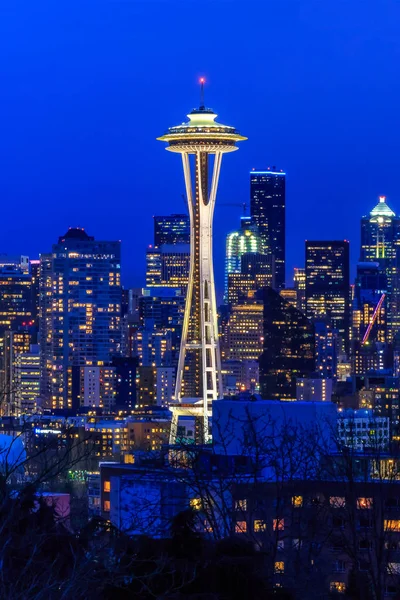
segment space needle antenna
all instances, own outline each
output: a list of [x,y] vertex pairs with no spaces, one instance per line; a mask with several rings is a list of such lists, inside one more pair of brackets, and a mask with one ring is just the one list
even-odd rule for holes
[[204,109],[205,108],[204,99],[204,87],[205,79],[206,78],[202,77],[200,79],[200,109]]

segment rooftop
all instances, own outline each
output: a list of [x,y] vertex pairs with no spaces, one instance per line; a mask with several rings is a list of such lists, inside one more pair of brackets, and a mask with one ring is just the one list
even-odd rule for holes
[[386,197],[384,196],[380,196],[379,201],[375,207],[374,207],[370,213],[371,218],[372,217],[376,217],[391,218],[395,216],[395,215],[394,211],[392,211],[386,202]]
[[83,228],[81,228],[75,227],[77,228],[70,227],[64,236],[60,236],[58,242],[61,243],[65,242],[67,240],[72,240],[70,239],[85,241],[94,241],[94,237],[93,236],[89,236]]

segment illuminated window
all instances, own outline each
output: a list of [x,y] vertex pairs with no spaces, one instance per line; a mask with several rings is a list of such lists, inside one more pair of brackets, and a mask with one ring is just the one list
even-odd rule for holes
[[303,497],[301,496],[293,496],[292,499],[292,505],[297,508],[298,507],[302,507],[303,505]]
[[359,497],[361,498],[357,498],[357,508],[360,509],[368,509],[372,508],[373,503],[373,499],[371,498]]
[[266,531],[266,524],[264,520],[254,520],[254,532],[257,532]]
[[246,511],[247,509],[247,500],[245,499],[239,499],[235,501],[235,510]]
[[110,492],[111,490],[111,488],[110,481],[104,481],[103,491],[106,492]]
[[104,503],[104,512],[109,512],[110,510],[110,502],[109,500],[105,500]]
[[346,503],[345,498],[346,497],[334,496],[329,498],[330,506],[334,508],[340,508],[344,507]]
[[235,533],[245,533],[247,530],[247,525],[246,521],[237,521],[235,525]]
[[332,581],[330,583],[330,591],[333,592],[344,594],[346,590],[346,585],[344,582]]
[[284,530],[284,519],[273,519],[273,530]]
[[276,573],[280,573],[280,574],[284,573],[284,562],[282,561],[276,561],[274,564],[274,572]]
[[384,522],[384,529],[387,531],[395,531],[400,532],[400,520],[396,520],[388,519],[390,520],[385,519]]
[[387,566],[387,572],[390,574],[395,575],[399,575],[400,573],[400,563],[393,562],[389,562]]
[[201,510],[202,506],[202,502],[201,498],[194,498],[190,499],[190,507],[194,510]]

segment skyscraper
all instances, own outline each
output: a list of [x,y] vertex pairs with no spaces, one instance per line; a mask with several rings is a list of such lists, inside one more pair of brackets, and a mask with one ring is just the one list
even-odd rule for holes
[[263,398],[268,399],[296,400],[296,378],[309,377],[315,368],[314,355],[314,327],[304,314],[289,303],[276,291],[270,288],[266,288],[258,293],[263,302],[263,342],[264,348],[259,361],[260,390]]
[[121,342],[121,308],[122,292],[120,280],[121,261],[120,256],[120,242],[97,241],[82,229],[70,228],[65,235],[60,237],[57,244],[53,245],[52,254],[41,256],[40,292],[41,387],[47,407],[55,409],[72,409],[80,392],[80,367],[100,365],[109,362],[113,356],[120,354]]
[[361,220],[361,237],[360,262],[375,262],[379,264],[381,270],[385,272],[387,279],[388,340],[391,341],[400,327],[400,280],[399,276],[400,256],[400,219],[388,205],[385,196],[380,196],[378,204],[373,208],[369,215],[364,216]]
[[263,348],[263,305],[261,301],[254,299],[246,304],[233,306],[227,325],[225,327],[222,341],[223,349],[224,360],[254,361],[258,360]]
[[297,308],[305,314],[306,312],[306,300],[305,296],[306,282],[305,268],[300,268],[294,267],[294,287],[297,293]]
[[159,247],[149,247],[146,254],[147,269],[146,270],[146,287],[175,287],[185,293],[188,284],[190,259],[190,246],[186,244],[174,244],[170,245],[162,245]]
[[[234,128],[217,123],[214,111],[205,107],[202,99],[200,106],[188,115],[189,122],[168,129],[167,133],[158,139],[168,143],[168,150],[182,155],[186,189],[190,220],[190,272],[176,384],[176,400],[181,403],[185,400],[192,399],[191,404],[202,402],[198,415],[202,417],[202,441],[208,441],[208,403],[222,396],[221,359],[219,349],[216,300],[214,282],[212,247],[212,222],[222,158],[223,154],[237,149],[236,142],[246,139]],[[178,410],[175,410],[171,427],[171,440],[176,441]],[[194,184],[193,186],[190,160],[194,155]]]
[[286,174],[274,168],[263,171],[250,171],[250,211],[253,219],[258,228],[265,251],[271,257],[272,273],[272,284],[275,289],[285,288],[285,178]]
[[190,241],[190,223],[188,215],[184,214],[173,214],[165,216],[154,216],[154,245],[158,247],[165,244],[168,245],[185,244],[189,245]]
[[328,320],[333,328],[337,330],[342,342],[341,352],[349,353],[350,329],[350,298],[349,275],[349,241],[306,241],[306,313],[308,318],[313,321]]
[[[226,242],[225,273],[225,280],[224,299],[226,304],[228,301],[228,282],[230,273],[241,273],[241,257],[247,253],[263,253],[263,248],[260,236],[257,229],[251,217],[241,217],[241,225],[239,230],[231,232],[227,235]],[[266,255],[264,260],[267,260]]]

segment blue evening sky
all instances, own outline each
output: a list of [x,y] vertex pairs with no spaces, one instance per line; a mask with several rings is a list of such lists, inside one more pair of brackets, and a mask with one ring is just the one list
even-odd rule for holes
[[[218,203],[240,203],[249,199],[249,169],[275,165],[287,171],[287,281],[291,279],[292,267],[304,265],[304,239],[350,239],[353,266],[358,258],[359,218],[373,207],[379,194],[385,194],[392,209],[400,211],[399,145],[400,141],[400,2],[396,0],[112,0],[6,0],[0,6],[0,167],[1,237],[0,252],[25,253],[33,257],[47,250],[69,226],[82,226],[98,239],[121,239],[123,244],[123,283],[140,286],[144,280],[146,245],[152,242],[152,215],[183,211],[183,183],[180,158],[164,151],[162,143],[154,141],[169,126],[180,123],[198,102],[197,77],[207,77],[206,104],[214,108],[223,123],[235,125],[250,139],[223,161]],[[241,208],[217,206],[215,224],[215,249],[218,289],[222,290],[225,234],[238,225]]]

